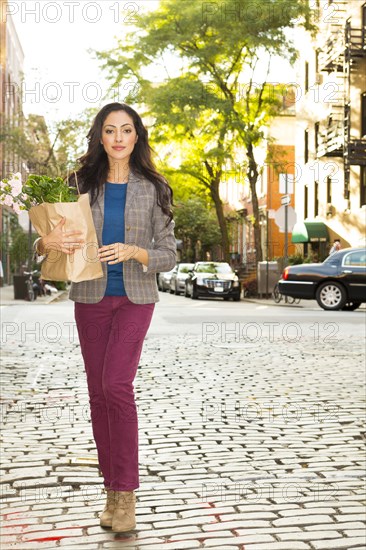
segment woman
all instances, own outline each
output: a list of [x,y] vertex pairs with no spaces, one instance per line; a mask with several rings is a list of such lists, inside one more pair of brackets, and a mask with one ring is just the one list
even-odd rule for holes
[[[171,210],[173,195],[172,189],[163,177],[157,173],[152,160],[147,131],[137,113],[126,104],[113,103],[103,107],[96,117],[88,135],[88,152],[79,159],[81,167],[77,172],[81,192],[88,192],[99,245],[98,254],[103,267],[103,278],[71,284],[70,297],[74,302],[75,317],[87,379],[93,433],[97,448],[99,464],[108,499],[100,518],[100,524],[117,532],[129,531],[135,527],[135,491],[139,486],[138,463],[138,422],[133,385],[146,333],[149,328],[155,305],[159,299],[155,273],[172,270],[176,262],[176,243],[174,235],[174,222]],[[57,248],[68,254],[85,245],[80,236],[80,231],[63,232],[64,217],[53,231],[35,242],[37,255],[46,255],[48,249]]]

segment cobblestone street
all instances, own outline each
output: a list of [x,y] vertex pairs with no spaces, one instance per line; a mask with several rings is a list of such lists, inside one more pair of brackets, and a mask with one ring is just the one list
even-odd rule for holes
[[[117,535],[99,527],[98,517],[105,501],[89,416],[89,407],[84,369],[77,338],[20,338],[8,335],[3,344],[2,369],[3,400],[2,409],[3,434],[2,467],[2,549],[62,548],[105,549],[185,549],[208,548],[254,550],[313,550],[366,548],[364,529],[364,479],[365,475],[363,425],[364,341],[350,331],[339,340],[302,335],[300,339],[276,334],[253,333],[244,341],[237,339],[233,331],[225,339],[189,332],[159,335],[153,331],[146,337],[135,386],[139,415],[140,463],[140,487],[137,491],[137,529],[127,535]],[[171,297],[185,306],[189,300]],[[364,313],[358,312],[359,323],[364,322]]]
[[0,536],[0,550],[366,550],[366,0],[184,0],[66,1],[0,0]]

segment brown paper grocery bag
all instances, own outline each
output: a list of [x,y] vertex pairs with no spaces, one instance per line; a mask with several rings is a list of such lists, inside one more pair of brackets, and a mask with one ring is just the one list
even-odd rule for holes
[[50,250],[41,265],[41,275],[44,280],[78,282],[96,279],[103,277],[102,265],[98,257],[98,242],[90,207],[88,194],[80,194],[77,202],[45,203],[32,207],[29,211],[29,217],[38,234],[43,237],[53,230],[60,221],[62,217],[66,217],[64,231],[75,230],[82,230],[80,236],[85,242],[82,248],[76,249],[74,253],[69,255],[57,250]]

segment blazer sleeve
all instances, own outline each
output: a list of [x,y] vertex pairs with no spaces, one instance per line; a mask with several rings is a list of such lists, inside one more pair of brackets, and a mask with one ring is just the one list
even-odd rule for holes
[[166,226],[168,216],[164,214],[160,206],[155,202],[153,210],[152,222],[153,226],[153,248],[147,250],[149,261],[147,266],[141,263],[144,273],[156,273],[169,271],[175,267],[177,259],[177,254],[176,241],[174,233],[175,221],[173,220]]

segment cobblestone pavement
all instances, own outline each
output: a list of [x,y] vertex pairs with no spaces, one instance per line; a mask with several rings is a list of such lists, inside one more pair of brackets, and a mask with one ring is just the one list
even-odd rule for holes
[[364,476],[363,401],[364,341],[351,336],[335,346],[331,340],[318,342],[305,338],[295,342],[278,338],[254,338],[247,342],[203,340],[190,334],[146,338],[135,385],[139,414],[140,462],[140,487],[137,491],[137,529],[127,535],[117,535],[99,527],[98,517],[105,500],[91,428],[85,376],[78,342],[64,339],[39,343],[8,340],[3,346],[3,462],[2,549],[65,548],[102,549],[185,549],[208,548],[252,550],[313,550],[366,548],[364,529]]

